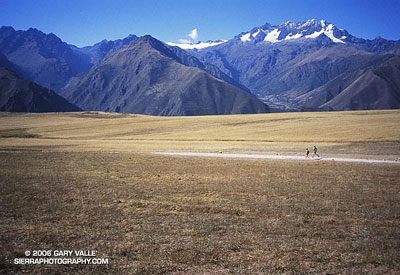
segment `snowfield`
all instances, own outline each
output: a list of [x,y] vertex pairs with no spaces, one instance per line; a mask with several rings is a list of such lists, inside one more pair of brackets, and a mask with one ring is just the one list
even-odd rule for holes
[[195,44],[191,43],[178,43],[166,42],[167,45],[171,46],[175,46],[181,48],[181,49],[190,50],[196,49],[199,50],[210,47],[216,46],[224,43],[228,41],[229,40],[220,40],[222,41],[212,42],[200,42]]

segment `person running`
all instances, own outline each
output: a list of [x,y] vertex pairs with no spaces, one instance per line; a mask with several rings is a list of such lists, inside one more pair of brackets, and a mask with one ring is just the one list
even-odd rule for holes
[[313,149],[313,158],[315,156],[319,157],[318,152],[317,154],[318,150],[317,148],[314,144]]
[[309,154],[310,152],[308,148],[306,148],[306,159],[310,158],[309,157]]

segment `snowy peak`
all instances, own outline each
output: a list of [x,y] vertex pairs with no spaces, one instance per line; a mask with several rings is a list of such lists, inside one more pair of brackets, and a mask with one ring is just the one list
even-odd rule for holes
[[189,50],[200,50],[206,48],[215,46],[219,45],[228,41],[229,40],[219,40],[217,41],[210,41],[194,43],[180,43],[166,42],[166,44],[170,46],[174,46],[178,47],[182,49]]
[[254,28],[249,32],[242,33],[235,37],[243,42],[260,42],[262,41],[272,43],[276,43],[284,41],[292,41],[300,39],[310,39],[317,38],[321,35],[324,35],[330,39],[333,43],[346,43],[346,39],[350,36],[347,31],[337,28],[335,25],[322,20],[311,19],[303,22],[298,22],[288,21],[279,25],[272,25],[267,23],[260,27]]

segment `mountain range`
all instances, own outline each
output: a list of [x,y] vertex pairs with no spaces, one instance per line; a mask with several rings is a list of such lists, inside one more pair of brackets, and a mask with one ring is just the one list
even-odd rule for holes
[[[338,28],[334,25],[323,20],[309,20],[304,22],[289,22],[279,25],[266,24],[238,35],[232,39],[220,44],[200,49],[190,49],[191,53],[202,61],[216,65],[224,72],[245,86],[259,98],[268,104],[275,107],[288,110],[315,109],[326,109],[327,105],[333,110],[360,109],[379,109],[383,107],[379,104],[375,105],[371,102],[363,104],[327,104],[333,97],[338,95],[347,88],[345,97],[351,97],[358,92],[354,86],[350,86],[351,81],[341,83],[340,87],[322,100],[321,95],[319,101],[310,100],[306,95],[317,94],[321,92],[326,92],[325,85],[332,86],[329,82],[335,81],[357,75],[356,71],[364,70],[373,66],[378,67],[388,59],[400,54],[400,41],[391,41],[380,38],[369,40],[354,37],[345,30]],[[375,77],[376,84],[370,84],[376,87],[377,92],[383,92],[384,96],[395,97],[399,96],[400,92],[396,86],[391,84],[393,77],[399,79],[399,75],[394,74],[387,78]],[[398,109],[400,105],[394,105]]]
[[10,27],[0,27],[0,51],[9,63],[10,70],[20,77],[53,90],[84,110],[97,110],[158,115],[191,115],[249,113],[276,111],[292,111],[380,109],[400,108],[400,41],[387,40],[380,37],[370,40],[359,38],[327,21],[311,19],[303,22],[288,22],[278,25],[266,24],[241,33],[229,40],[199,42],[194,44],[164,43],[150,36],[138,37],[132,34],[125,38],[112,41],[104,40],[91,46],[80,48],[66,43],[53,34],[46,34],[36,29],[17,31]]
[[94,66],[87,74],[75,78],[68,83],[60,94],[83,109],[158,115],[202,115],[252,113],[269,112],[268,107],[253,95],[209,74],[203,64],[193,57],[181,50],[171,48],[150,36],[145,36],[136,40],[127,46],[113,54],[98,65]]

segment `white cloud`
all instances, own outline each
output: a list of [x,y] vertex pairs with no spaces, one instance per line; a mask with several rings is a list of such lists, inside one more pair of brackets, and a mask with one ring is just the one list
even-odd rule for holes
[[181,44],[189,44],[192,42],[190,40],[186,39],[180,39],[177,41]]
[[181,44],[189,44],[196,43],[198,38],[198,33],[197,28],[196,28],[192,30],[190,34],[188,34],[188,38],[189,37],[192,39],[178,39],[178,42]]
[[187,35],[190,37],[195,41],[198,39],[198,32],[196,27],[195,30],[194,28],[190,34]]

